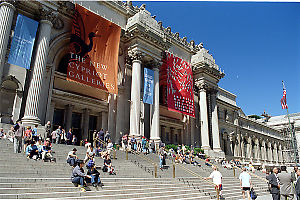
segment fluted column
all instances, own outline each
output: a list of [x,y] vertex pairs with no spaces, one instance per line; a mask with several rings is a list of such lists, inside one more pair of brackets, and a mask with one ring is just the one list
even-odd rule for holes
[[268,161],[271,162],[273,161],[272,149],[271,142],[269,142],[268,145]]
[[284,162],[283,161],[282,149],[282,145],[280,144],[279,143],[278,152],[278,158],[280,163]]
[[130,119],[130,135],[140,136],[140,111],[141,113],[140,103],[141,79],[141,75],[142,53],[136,50],[132,50],[128,52],[128,54],[132,60],[132,72],[131,93],[131,98]]
[[155,141],[156,142],[160,141],[160,137],[159,135],[160,129],[159,115],[160,117],[159,108],[159,69],[160,63],[156,63],[156,66],[153,68],[154,72],[154,93],[152,109],[152,118],[150,135],[150,139]]
[[208,122],[207,103],[207,96],[206,91],[207,87],[205,84],[201,84],[200,87],[199,97],[200,96],[199,102],[201,121],[201,134],[202,148],[204,149],[205,153],[208,153],[208,150],[210,150],[209,139],[209,133]]
[[2,2],[0,5],[0,85],[1,87],[3,73],[4,63],[7,50],[7,47],[11,29],[13,17],[14,17],[14,13],[16,9],[13,5],[7,2]]
[[212,116],[212,126],[213,144],[213,150],[218,152],[221,151],[220,140],[219,128],[218,117],[217,104],[216,100],[217,90],[213,90],[211,94]]
[[275,141],[274,145],[273,154],[273,161],[277,163],[278,163],[278,153],[277,144]]
[[240,134],[237,134],[237,136],[235,140],[234,157],[235,155],[236,159],[238,157],[240,157],[240,144],[241,146],[240,138]]
[[247,145],[247,158],[249,158],[249,159],[253,158],[252,153],[252,140],[251,136],[248,136]]
[[255,147],[254,150],[255,158],[258,162],[260,159],[260,152],[259,139],[258,138],[254,138]]
[[102,113],[101,111],[102,117],[102,127],[101,128],[105,131],[109,130],[108,129],[108,113],[104,111]]
[[68,104],[67,106],[66,104],[65,115],[65,128],[66,132],[68,132],[72,125],[72,111],[74,107],[73,105]]
[[50,37],[52,24],[49,20],[41,20],[39,23],[39,31],[37,40],[36,45],[35,58],[33,66],[33,70],[32,77],[29,88],[26,103],[25,112],[24,116],[22,120],[25,125],[32,125],[39,124],[40,120],[38,116],[39,104],[43,80],[44,78],[44,73],[46,66],[49,44]]
[[109,131],[112,142],[116,142],[116,111],[116,94],[110,94],[109,97],[109,103],[108,120],[108,131]]
[[264,161],[267,162],[268,160],[268,153],[267,148],[268,150],[267,144],[265,140],[263,140],[262,144],[264,152]]
[[245,141],[244,143],[245,138],[244,135],[241,135],[241,156],[244,160],[245,158]]

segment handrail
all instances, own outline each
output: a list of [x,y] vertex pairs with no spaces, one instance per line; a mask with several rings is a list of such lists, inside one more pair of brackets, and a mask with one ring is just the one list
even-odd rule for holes
[[[141,155],[134,151],[135,150],[130,149],[130,152],[135,155],[148,162],[152,165],[157,169],[157,164],[155,164],[153,160],[151,160],[145,156]],[[104,141],[99,138],[96,138],[96,140],[103,144],[107,147],[107,145]],[[116,146],[121,147],[121,146],[117,144]],[[116,150],[115,148],[112,149]],[[127,149],[126,150],[127,152]]]

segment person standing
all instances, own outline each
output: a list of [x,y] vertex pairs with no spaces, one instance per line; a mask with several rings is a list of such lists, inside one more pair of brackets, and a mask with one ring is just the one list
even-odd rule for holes
[[294,194],[293,179],[292,175],[286,171],[286,166],[281,166],[281,173],[277,175],[279,176],[278,177],[280,185],[280,199],[283,200],[292,200],[294,198]]
[[56,144],[60,144],[61,143],[62,129],[61,128],[63,127],[59,126],[56,131]]
[[50,138],[51,135],[50,131],[51,133],[51,123],[52,122],[48,121],[45,126],[45,131],[43,136],[42,137],[43,140],[47,140],[45,139]]
[[297,178],[295,186],[295,191],[297,200],[300,200],[300,170],[297,170],[296,172]]
[[22,149],[22,140],[24,132],[24,127],[21,122],[22,121],[17,121],[17,123],[13,126],[14,136],[13,135],[14,139],[14,153],[21,153]]
[[209,177],[205,178],[206,180],[208,179],[212,179],[214,184],[215,184],[215,188],[218,189],[219,193],[219,196],[222,196],[222,174],[218,171],[216,166],[211,167],[213,168],[213,172],[211,173]]
[[269,182],[270,194],[271,192],[272,196],[273,200],[280,200],[280,183],[278,177],[278,170],[275,166],[275,168],[273,168],[273,173],[269,175],[266,177]]
[[67,144],[70,145],[72,142],[72,130],[71,127],[66,135]]
[[245,167],[242,169],[243,171],[240,175],[239,177],[240,181],[240,186],[242,190],[243,199],[245,199],[245,193],[246,191],[247,195],[248,200],[252,199],[250,197],[250,189],[252,186],[251,180],[251,176],[246,172],[246,168]]

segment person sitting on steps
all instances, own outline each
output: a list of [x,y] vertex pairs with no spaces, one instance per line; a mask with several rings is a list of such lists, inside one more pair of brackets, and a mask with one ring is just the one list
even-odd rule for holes
[[114,168],[113,170],[112,163],[110,157],[109,153],[108,155],[107,153],[104,157],[104,163],[103,170],[104,172],[108,172],[110,176],[111,175],[115,175]]
[[27,146],[26,151],[26,155],[28,159],[34,158],[32,157],[35,156],[34,159],[36,160],[38,156],[38,150],[37,146],[36,146],[34,141],[32,141],[31,140],[30,145]]
[[91,182],[94,187],[100,186],[101,187],[104,185],[102,184],[99,176],[100,176],[100,174],[96,168],[95,164],[93,163],[87,173],[87,174],[91,176]]
[[73,150],[68,153],[67,159],[67,163],[70,163],[68,164],[74,168],[76,164],[76,162],[78,159],[78,158],[76,154],[77,150],[75,147]]
[[81,188],[81,192],[85,192],[86,191],[84,187],[85,183],[85,178],[92,178],[92,177],[84,173],[84,168],[83,170],[84,162],[82,160],[78,160],[77,164],[79,164],[73,169],[72,173],[71,178],[73,184],[77,187]]
[[55,159],[53,158],[52,151],[50,143],[50,139],[48,138],[46,139],[46,143],[43,147],[42,152],[42,159],[45,163],[48,160],[52,161],[50,162],[55,162]]

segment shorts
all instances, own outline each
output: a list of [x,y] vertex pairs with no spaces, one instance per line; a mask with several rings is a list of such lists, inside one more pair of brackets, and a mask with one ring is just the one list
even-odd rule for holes
[[218,184],[220,185],[215,185],[215,189],[217,189],[218,188],[220,192],[222,189],[222,184]]
[[245,191],[250,191],[250,187],[243,187],[242,190]]

